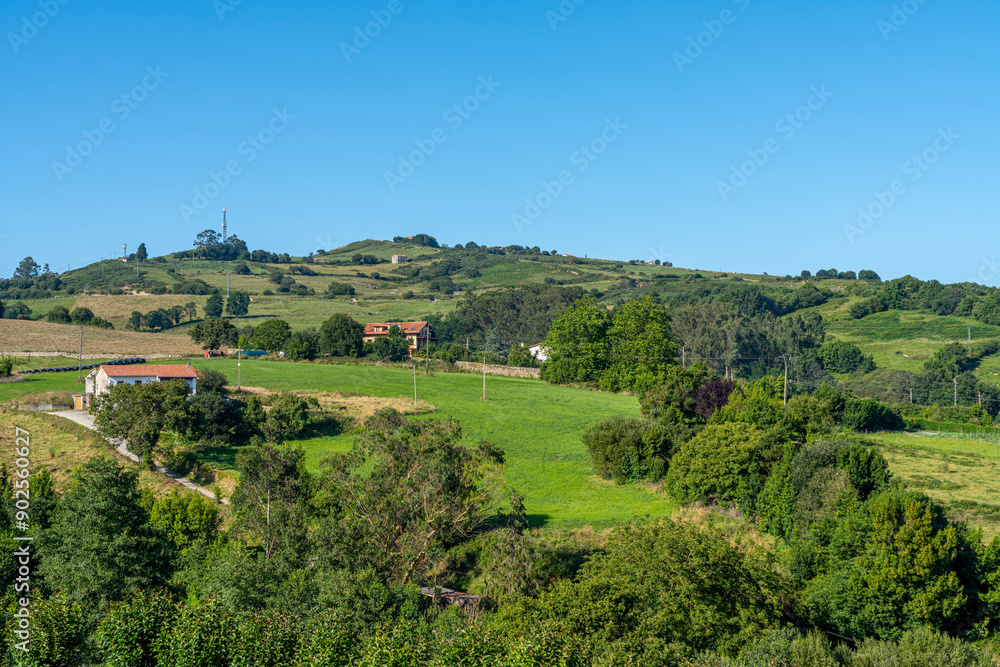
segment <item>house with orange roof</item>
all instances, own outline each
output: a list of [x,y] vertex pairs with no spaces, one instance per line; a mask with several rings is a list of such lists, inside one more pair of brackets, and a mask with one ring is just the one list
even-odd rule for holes
[[175,379],[183,380],[188,386],[191,394],[195,394],[197,390],[197,381],[201,376],[200,372],[195,369],[189,364],[166,364],[162,365],[144,364],[135,365],[102,365],[90,372],[85,378],[85,390],[88,397],[99,395],[109,392],[112,387],[119,384],[132,384],[136,385]]
[[376,323],[367,324],[364,329],[363,338],[364,342],[375,342],[379,337],[387,335],[393,326],[398,326],[408,340],[411,353],[426,347],[433,336],[427,321],[420,322],[398,322]]

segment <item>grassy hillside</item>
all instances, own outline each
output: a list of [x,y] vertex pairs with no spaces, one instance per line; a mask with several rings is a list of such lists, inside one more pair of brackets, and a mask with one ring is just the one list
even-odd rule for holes
[[909,489],[923,492],[947,508],[951,519],[964,520],[972,527],[982,528],[986,542],[1000,534],[1000,505],[996,502],[1000,495],[1000,448],[995,444],[957,437],[943,437],[933,434],[909,433],[887,433],[876,436],[884,455],[889,462],[891,472],[903,481]]
[[[890,310],[853,320],[848,309],[870,295],[877,285],[855,280],[826,279],[807,283],[797,278],[723,273],[560,255],[475,252],[457,248],[432,248],[404,242],[365,240],[315,255],[323,264],[300,258],[281,264],[246,262],[250,275],[236,275],[235,270],[244,262],[191,259],[184,253],[154,259],[140,265],[141,281],[157,281],[167,287],[195,279],[224,292],[227,288],[251,293],[249,316],[233,320],[238,326],[252,325],[272,316],[287,319],[294,330],[318,326],[332,313],[346,313],[360,321],[417,320],[454,311],[464,294],[525,285],[573,285],[595,293],[608,306],[650,294],[672,308],[713,298],[740,285],[756,285],[776,301],[788,300],[799,290],[818,286],[828,300],[821,305],[796,311],[801,314],[812,310],[824,316],[828,340],[841,340],[856,344],[882,368],[916,372],[947,343],[965,341],[970,323],[975,343],[1000,337],[1000,326],[989,326],[969,317],[935,315],[927,312]],[[128,273],[122,263],[107,262],[66,272],[60,278],[79,287],[72,295],[60,290],[54,298],[26,300],[37,318],[55,307],[86,307],[122,331],[133,311],[145,312],[195,302],[201,311],[208,296],[177,294],[89,294],[86,288],[111,272]],[[149,354],[161,351],[181,353],[190,322],[167,330],[163,338],[179,340],[154,344],[151,337],[141,346],[118,349],[112,341],[97,352]],[[61,338],[4,336],[0,332],[0,351],[71,351],[76,348],[55,345],[70,342]],[[985,380],[1000,385],[1000,354],[984,358],[975,372]],[[270,279],[273,274],[290,275],[308,294],[281,293]],[[450,263],[447,279],[457,291],[452,293],[439,282],[410,275],[416,269],[431,273]],[[406,254],[412,261],[405,265],[354,263],[357,254],[387,260],[394,254]],[[332,281],[350,284],[355,296],[322,296]]]
[[96,457],[113,458],[124,466],[139,470],[141,484],[150,488],[158,496],[166,495],[175,490],[183,494],[194,493],[160,474],[141,468],[121,455],[91,431],[75,423],[57,416],[14,411],[0,407],[0,459],[10,465],[15,459],[15,426],[25,430],[30,434],[31,454],[29,458],[33,473],[45,468],[52,475],[57,491],[61,493],[68,489],[73,471],[87,461]]

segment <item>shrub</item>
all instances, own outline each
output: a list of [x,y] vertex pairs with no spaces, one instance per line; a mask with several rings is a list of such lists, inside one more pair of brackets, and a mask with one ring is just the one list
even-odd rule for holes
[[898,411],[881,402],[870,399],[854,399],[848,398],[846,402],[843,417],[844,424],[857,431],[901,430],[906,426]]
[[236,619],[215,598],[196,604],[182,605],[174,624],[163,632],[158,638],[156,644],[157,666],[162,667],[229,667],[229,644],[236,630]]
[[13,357],[5,356],[0,359],[0,377],[8,377],[12,375],[13,371],[14,362]]
[[355,288],[349,284],[332,281],[326,291],[327,295],[344,295],[351,296],[355,295]]
[[95,638],[106,665],[110,667],[144,667],[155,664],[154,655],[154,646],[165,625],[172,623],[176,615],[176,608],[172,602],[169,593],[162,588],[151,592],[138,591],[132,598],[113,603],[98,627]]
[[583,435],[583,440],[592,458],[595,471],[601,476],[621,484],[642,479],[656,480],[663,477],[670,451],[670,444],[666,437],[666,430],[654,421],[615,416],[592,425]]
[[46,316],[46,321],[54,323],[69,324],[71,321],[71,317],[67,308],[63,306],[55,306],[50,310]]
[[760,493],[772,465],[781,455],[780,443],[752,424],[736,422],[706,426],[700,433],[680,447],[671,460],[666,479],[667,486],[674,498],[683,503],[701,501],[709,503],[735,501],[741,505],[751,502]]
[[202,371],[202,377],[197,380],[197,391],[207,393],[225,394],[228,380],[222,372],[212,369]]

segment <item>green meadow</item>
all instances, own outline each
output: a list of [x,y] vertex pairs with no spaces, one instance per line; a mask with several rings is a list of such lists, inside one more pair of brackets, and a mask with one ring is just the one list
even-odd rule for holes
[[[486,385],[487,401],[482,401],[482,375],[440,372],[429,376],[417,375],[418,397],[436,407],[435,417],[453,417],[461,423],[468,444],[490,440],[506,452],[505,477],[512,488],[523,495],[532,523],[563,529],[587,525],[598,528],[645,515],[659,516],[671,513],[675,506],[659,491],[631,486],[619,486],[595,476],[580,435],[590,424],[613,415],[639,416],[638,401],[633,397],[552,385],[535,380],[487,376]],[[243,360],[241,384],[276,390],[335,391],[386,397],[413,397],[413,373],[405,368],[375,366]],[[83,391],[73,372],[34,375],[23,383],[0,384],[0,403],[30,393]],[[301,441],[310,471],[319,471],[323,457],[352,447],[352,433]],[[206,465],[233,475],[236,451],[231,448],[209,450],[200,456]],[[231,359],[192,360],[198,370],[218,369],[235,385],[236,361]]]
[[911,490],[923,492],[946,507],[950,518],[965,521],[970,527],[982,529],[986,541],[1000,535],[1000,505],[995,502],[1000,496],[1000,445],[970,438],[944,437],[934,434],[915,432],[880,433],[875,438],[889,463],[891,472]]
[[[487,401],[482,400],[482,377],[474,374],[438,373],[431,376],[417,375],[417,397],[436,406],[435,417],[453,417],[461,423],[468,444],[488,439],[506,452],[505,478],[516,491],[523,494],[532,523],[564,528],[588,525],[599,527],[640,516],[669,514],[675,506],[659,493],[630,486],[619,486],[595,476],[580,436],[590,424],[616,414],[639,416],[638,402],[632,397],[551,385],[535,380],[487,376]],[[390,367],[255,361],[243,363],[242,384],[278,390],[341,391],[384,397],[413,397],[413,376],[410,370]],[[351,447],[351,434],[302,441],[310,470],[318,470],[323,457]],[[195,368],[220,370],[235,381],[235,361],[222,359],[193,361]],[[205,463],[230,470],[236,455],[229,449],[206,452]]]

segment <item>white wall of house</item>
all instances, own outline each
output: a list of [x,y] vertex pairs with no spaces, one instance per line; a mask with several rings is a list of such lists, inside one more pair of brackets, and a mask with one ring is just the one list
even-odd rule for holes
[[[88,393],[93,393],[97,395],[103,394],[109,391],[111,387],[120,384],[146,384],[152,382],[159,382],[162,380],[157,376],[111,377],[101,369],[98,369],[93,381],[93,392],[91,392],[91,384],[90,377],[88,374],[86,389]],[[192,378],[166,378],[169,379],[182,379],[187,385],[192,394],[196,394],[196,379]]]

